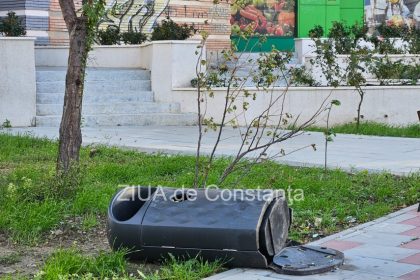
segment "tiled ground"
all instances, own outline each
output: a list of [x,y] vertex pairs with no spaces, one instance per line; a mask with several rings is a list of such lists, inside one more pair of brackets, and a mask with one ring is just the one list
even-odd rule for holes
[[[376,172],[381,172],[385,170],[393,174],[402,175],[420,171],[420,139],[412,138],[383,137],[338,134],[328,147],[328,166],[332,168],[339,168],[350,171],[359,170],[366,170]],[[156,152],[190,154],[195,154],[197,145],[197,128],[193,126],[185,127],[173,126],[169,127],[159,126],[125,127],[101,127],[97,128],[87,127],[82,129],[84,145],[95,144],[101,144],[138,150],[146,152]],[[276,145],[267,151],[268,155],[278,154],[280,148],[285,151],[288,155],[284,157],[278,157],[274,160],[293,166],[324,166],[324,144],[325,138],[323,133],[315,132],[310,132]],[[240,130],[225,127],[223,136],[218,148],[216,155],[221,156],[236,155],[241,142]],[[54,139],[58,138],[58,128],[38,127],[20,128],[3,129],[3,133],[21,134],[28,133],[34,136]],[[203,137],[202,148],[203,154],[210,154],[217,137],[216,132],[210,131]],[[307,148],[302,150],[301,147],[309,147],[314,143],[318,149]]]
[[420,213],[417,212],[417,205],[415,205],[391,214],[374,221],[355,227],[312,243],[314,245],[321,245],[343,251],[345,255],[345,264],[339,269],[335,271],[323,274],[310,276],[290,276],[277,274],[269,270],[243,269],[235,269],[207,278],[207,280],[272,280],[277,279],[288,280],[293,279],[316,280],[395,280],[399,279],[408,280],[420,280]]

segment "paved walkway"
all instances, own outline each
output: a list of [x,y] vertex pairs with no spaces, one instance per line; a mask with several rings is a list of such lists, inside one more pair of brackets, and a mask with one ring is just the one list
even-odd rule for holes
[[[420,172],[420,139],[347,135],[339,135],[329,144],[328,165],[333,168],[337,167],[347,170],[367,170],[377,172],[386,170],[394,174],[405,175],[411,172]],[[83,145],[94,144],[102,144],[129,148],[149,152],[159,152],[195,154],[197,142],[197,127],[155,127],[147,126],[144,127],[83,128]],[[288,153],[311,144],[316,144],[318,150],[308,148],[277,159],[277,161],[297,166],[324,166],[324,140],[323,133],[311,132],[274,146],[268,153],[274,154],[283,149]],[[240,141],[239,130],[226,129],[217,155],[232,155],[237,151]],[[2,129],[14,134],[23,133],[30,133],[35,136],[53,138],[58,138],[58,128],[36,127],[38,128],[22,128]],[[206,134],[203,143],[203,152],[210,153],[216,138],[214,131]]]
[[345,265],[335,271],[318,275],[308,276],[291,276],[278,274],[270,270],[246,269],[234,269],[205,279],[208,280],[291,280],[299,279],[306,280],[394,280],[398,279],[409,280],[420,280],[420,213],[417,213],[417,205],[415,205],[373,221],[311,243],[313,245],[321,245],[343,251],[345,255]]

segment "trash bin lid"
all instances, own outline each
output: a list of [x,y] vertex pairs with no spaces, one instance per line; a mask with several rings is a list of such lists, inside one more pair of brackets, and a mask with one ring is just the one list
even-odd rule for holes
[[273,258],[273,263],[269,266],[278,273],[293,275],[310,275],[322,273],[334,270],[336,268],[342,265],[344,261],[344,255],[342,252],[324,247],[310,246],[305,246],[301,245],[301,246],[286,247],[278,254]]

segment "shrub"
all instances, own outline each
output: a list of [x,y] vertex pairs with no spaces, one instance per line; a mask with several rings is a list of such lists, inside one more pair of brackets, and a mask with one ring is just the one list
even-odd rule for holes
[[144,34],[143,33],[132,30],[128,31],[121,34],[121,40],[126,44],[140,44],[147,40],[147,36]]
[[[411,28],[407,26],[397,26],[393,25],[389,26],[384,24],[378,27],[375,36],[372,36],[371,41],[380,54],[400,54],[406,52],[413,54],[420,54],[420,30],[415,28]],[[395,42],[394,38],[400,38],[407,43],[406,49],[400,49],[395,47]]]
[[376,76],[382,85],[390,83],[409,84],[416,85],[420,76],[420,65],[414,64],[407,64],[401,60],[395,61],[391,61],[388,57],[384,57],[386,58],[376,61],[376,65],[373,69],[373,72]]
[[320,38],[324,36],[324,31],[322,26],[318,25],[314,26],[310,31],[309,29],[308,36],[311,38]]
[[104,45],[115,45],[120,43],[120,30],[118,27],[114,26],[108,26],[106,30],[98,30],[97,33],[97,39],[99,44]]
[[334,22],[332,27],[329,32],[329,38],[333,39],[336,50],[338,54],[349,54],[353,48],[357,46],[358,40],[364,38],[366,41],[368,29],[367,26],[363,25],[355,24],[351,26],[347,26],[347,25],[341,22]]
[[399,38],[404,37],[409,31],[410,33],[410,28],[404,25],[403,26],[399,26],[382,24],[383,25],[378,26],[377,28],[377,32],[382,36],[385,38]]
[[338,54],[349,54],[352,47],[351,30],[346,25],[341,22],[333,22],[333,26],[331,28],[329,32],[329,38],[333,39],[334,41],[334,45]]
[[162,23],[157,25],[154,29],[152,33],[152,38],[151,36],[152,41],[163,40],[185,40],[189,38],[195,31],[193,27],[186,25],[187,24],[180,25],[168,18],[167,20],[163,20]]
[[18,37],[26,35],[25,27],[22,25],[22,21],[16,16],[15,12],[8,12],[7,17],[1,20],[0,21],[0,34],[7,36],[14,37]]
[[410,33],[409,34],[408,40],[409,44],[409,53],[414,54],[420,54],[420,29],[412,29]]

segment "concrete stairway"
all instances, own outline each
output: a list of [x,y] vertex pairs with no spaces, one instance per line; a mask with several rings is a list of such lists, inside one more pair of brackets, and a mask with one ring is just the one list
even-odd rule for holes
[[[131,126],[154,125],[194,125],[196,121],[196,114],[184,114],[180,112],[180,105],[176,103],[159,103],[154,101],[154,96],[151,90],[150,72],[146,70],[136,69],[89,68],[86,75],[83,108],[82,126]],[[36,126],[52,127],[59,126],[63,107],[66,69],[58,67],[37,68],[37,109]]]

